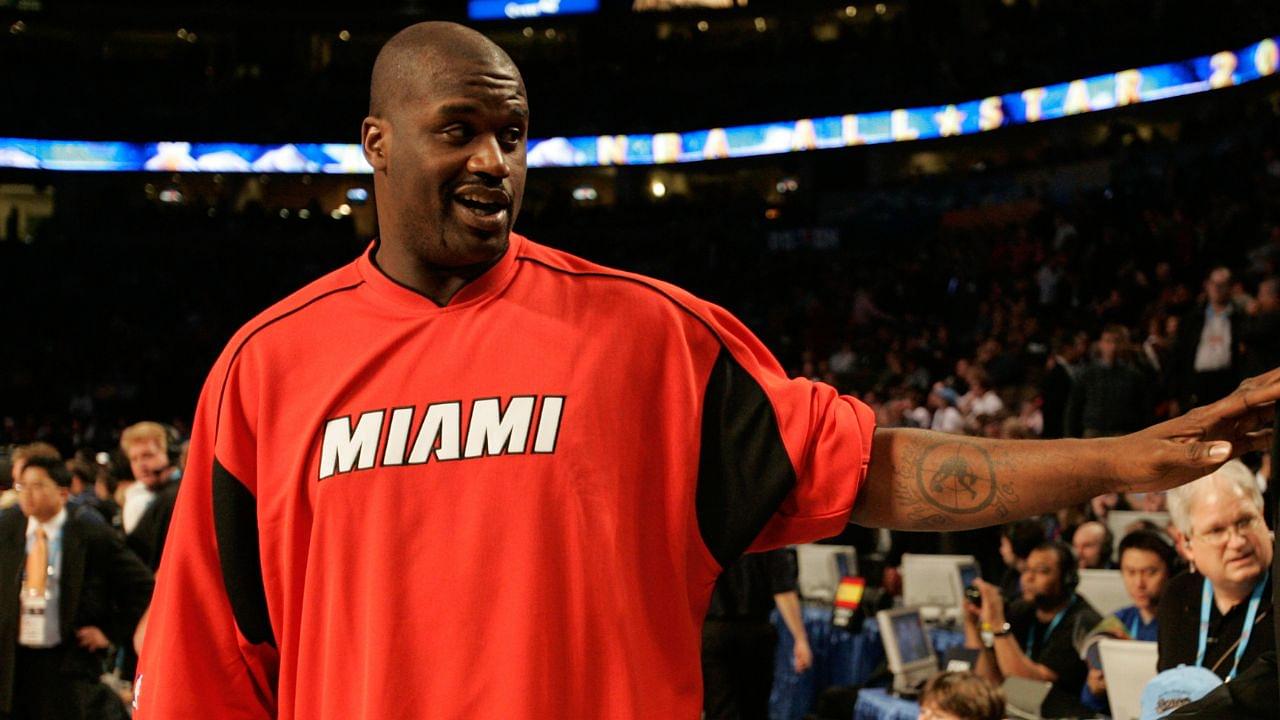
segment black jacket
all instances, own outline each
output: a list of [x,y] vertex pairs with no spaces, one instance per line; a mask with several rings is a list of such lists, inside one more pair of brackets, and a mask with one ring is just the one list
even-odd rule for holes
[[156,492],[156,496],[143,513],[134,529],[126,538],[127,545],[150,567],[153,572],[158,570],[169,526],[173,513],[180,482],[171,480]]
[[[96,680],[103,668],[99,657],[79,646],[75,633],[80,627],[97,626],[115,645],[128,646],[138,622],[150,603],[154,580],[152,573],[104,523],[91,522],[69,513],[62,531],[62,555],[60,572],[59,627],[62,643],[55,649],[62,653],[62,674]],[[0,713],[10,713],[14,694],[14,672],[20,614],[19,592],[20,579],[25,560],[27,517],[15,506],[0,512]]]
[[[1196,372],[1194,368],[1195,357],[1205,325],[1206,303],[1200,302],[1187,314],[1181,318],[1168,375],[1170,394],[1183,404],[1183,410],[1189,409],[1193,404],[1201,404],[1217,398],[1192,398],[1195,389],[1194,378]],[[1230,370],[1239,380],[1242,372],[1242,360],[1241,353],[1243,333],[1243,312],[1235,307],[1229,317],[1231,331]]]

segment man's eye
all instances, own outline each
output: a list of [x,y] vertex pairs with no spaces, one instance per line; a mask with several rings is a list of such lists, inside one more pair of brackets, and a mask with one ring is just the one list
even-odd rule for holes
[[510,144],[518,143],[522,138],[524,133],[523,129],[516,127],[505,128],[500,134],[499,137],[502,142]]
[[471,136],[471,131],[467,126],[461,125],[453,125],[443,129],[443,134],[450,139],[461,140],[465,140]]

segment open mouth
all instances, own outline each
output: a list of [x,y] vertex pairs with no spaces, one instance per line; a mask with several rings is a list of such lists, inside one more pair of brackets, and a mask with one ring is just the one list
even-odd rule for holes
[[507,193],[499,189],[483,187],[465,187],[454,192],[451,197],[456,216],[461,223],[485,235],[492,235],[507,230],[511,201]]
[[485,201],[465,196],[455,196],[454,201],[468,209],[473,213],[480,216],[491,216],[506,210],[509,204],[504,201]]

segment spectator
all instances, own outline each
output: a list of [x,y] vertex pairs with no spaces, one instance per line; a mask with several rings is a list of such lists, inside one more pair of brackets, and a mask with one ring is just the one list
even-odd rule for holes
[[1088,669],[1075,646],[1075,639],[1095,627],[1101,618],[1088,602],[1074,592],[1079,577],[1071,548],[1062,543],[1050,541],[1042,544],[1030,553],[1022,578],[1022,598],[1010,606],[1006,616],[1005,605],[997,587],[980,580],[975,582],[981,593],[981,608],[966,602],[965,634],[967,647],[981,650],[976,668],[978,673],[995,685],[1011,676],[1051,682],[1060,702],[1077,705]]
[[99,680],[103,665],[100,653],[110,646],[126,644],[150,600],[153,583],[152,574],[103,523],[87,521],[65,511],[71,476],[60,460],[42,456],[28,457],[19,484],[19,507],[0,511],[0,551],[7,560],[0,578],[0,595],[8,598],[0,628],[6,628],[0,648],[0,716],[34,720],[50,718],[119,717],[123,712],[115,698],[118,714],[103,715],[113,698]]
[[779,637],[768,616],[775,606],[794,639],[792,666],[797,673],[806,672],[812,663],[812,653],[805,633],[796,584],[797,570],[792,550],[782,549],[759,554],[746,554],[723,572],[716,583],[702,635],[703,701],[704,715],[707,720],[764,720],[768,718],[768,701],[773,682],[774,654]]
[[121,507],[115,498],[118,482],[108,467],[104,465],[97,465],[95,473],[94,493],[98,501],[98,506],[106,515],[111,526],[123,536],[122,517]]
[[969,392],[959,398],[957,405],[968,421],[975,422],[980,418],[995,416],[1004,409],[1004,405],[998,394],[991,388],[989,376],[986,371],[979,367],[971,367],[968,373]]
[[958,434],[963,434],[965,425],[964,418],[955,406],[958,398],[955,391],[940,383],[936,383],[929,395],[927,401],[929,409],[933,411],[930,428],[936,431]]
[[1024,519],[1004,526],[1000,541],[1000,555],[1006,567],[1000,583],[1001,594],[1007,603],[1011,603],[1021,597],[1021,574],[1025,571],[1027,558],[1032,551],[1047,540],[1043,525],[1037,519]]
[[1227,267],[1217,267],[1211,271],[1204,284],[1205,300],[1196,306],[1180,323],[1171,380],[1176,398],[1181,408],[1188,408],[1213,401],[1228,394],[1238,382],[1241,369],[1240,351],[1241,331],[1239,313],[1231,298],[1232,274]]
[[1241,461],[1232,460],[1213,473],[1169,493],[1169,508],[1182,554],[1192,563],[1193,572],[1182,574],[1170,582],[1158,611],[1160,671],[1182,664],[1205,666],[1227,681],[1244,671],[1264,653],[1275,652],[1275,630],[1270,614],[1273,580],[1270,576],[1274,542],[1263,519],[1263,500],[1251,472]]
[[[1120,567],[1126,591],[1134,604],[1114,611],[1114,615],[1124,626],[1127,637],[1136,640],[1153,642],[1158,640],[1157,610],[1167,582],[1173,575],[1177,565],[1177,556],[1171,540],[1160,533],[1147,530],[1139,530],[1126,535],[1120,543]],[[1080,700],[1089,709],[1104,713],[1107,709],[1106,682],[1102,668],[1091,667]]]
[[16,488],[26,464],[31,458],[40,457],[61,460],[61,454],[53,445],[43,442],[34,442],[29,444],[17,447],[11,454],[11,486],[0,495],[0,509],[7,508],[17,504],[18,499]]
[[1118,610],[1114,613],[1125,625],[1128,636],[1136,640],[1157,641],[1157,611],[1168,581],[1175,575],[1180,565],[1172,540],[1162,533],[1150,530],[1137,530],[1126,535],[1119,545],[1120,568],[1127,593],[1134,604]]
[[1280,279],[1273,276],[1262,281],[1259,285],[1256,299],[1248,306],[1248,316],[1243,322],[1242,337],[1246,350],[1246,373],[1252,368],[1267,368],[1280,366]]
[[982,678],[970,672],[945,672],[931,678],[921,691],[919,720],[1002,720],[1005,716],[1005,700],[1002,692]]
[[1112,325],[1104,329],[1097,344],[1097,355],[1094,363],[1080,372],[1070,394],[1064,420],[1064,433],[1070,437],[1101,437],[1118,435],[1137,430],[1145,426],[1150,418],[1152,404],[1150,383],[1146,375],[1124,359],[1128,354],[1128,332],[1124,327]]
[[1077,332],[1065,337],[1060,337],[1054,341],[1054,353],[1046,364],[1046,372],[1040,386],[1043,403],[1042,407],[1043,419],[1043,437],[1050,439],[1064,436],[1064,421],[1068,400],[1076,380],[1082,369],[1081,365],[1087,355],[1088,345],[1088,335],[1083,332]]
[[151,498],[142,512],[137,513],[137,503],[143,501],[135,494],[132,509],[127,500],[124,512],[127,526],[130,513],[136,513],[138,518],[133,528],[127,532],[127,544],[154,570],[158,569],[178,490],[180,473],[171,460],[169,452],[169,434],[165,427],[156,422],[140,422],[129,427],[121,434],[120,447],[128,459],[137,484],[150,493]]
[[81,460],[71,460],[66,463],[67,468],[71,475],[70,495],[67,501],[67,507],[72,514],[83,515],[88,519],[95,521],[100,520],[105,523],[109,522],[109,510],[100,506],[100,502],[95,492],[96,471],[92,466]]
[[1109,569],[1113,567],[1112,560],[1113,545],[1114,541],[1110,531],[1106,525],[1097,521],[1090,521],[1084,523],[1077,528],[1072,536],[1072,546],[1077,558],[1079,569]]

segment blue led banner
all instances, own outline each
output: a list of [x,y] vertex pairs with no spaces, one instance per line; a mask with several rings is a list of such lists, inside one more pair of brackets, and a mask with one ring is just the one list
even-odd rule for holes
[[468,17],[473,20],[520,19],[573,14],[592,13],[598,11],[598,0],[468,0]]
[[[965,135],[1229,87],[1275,74],[1280,61],[1277,38],[1268,38],[1241,49],[1183,61],[1133,69],[959,103],[682,132],[531,139],[528,146],[528,167],[570,167],[683,163]],[[267,145],[174,142],[134,143],[0,138],[0,167],[74,171],[225,172],[371,174],[358,144],[301,144]]]

